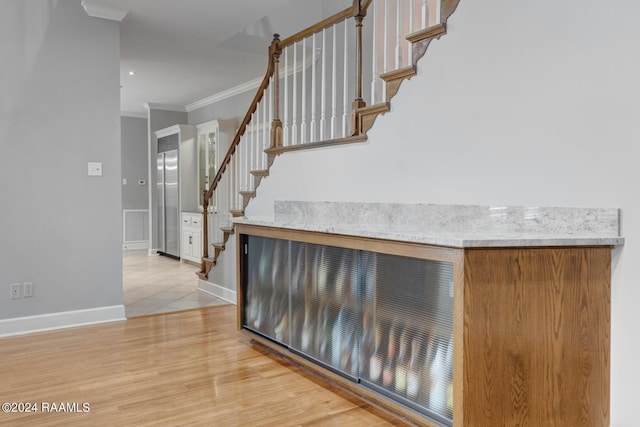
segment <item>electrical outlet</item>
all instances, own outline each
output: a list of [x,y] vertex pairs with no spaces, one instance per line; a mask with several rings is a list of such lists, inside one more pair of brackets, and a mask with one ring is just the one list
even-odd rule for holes
[[20,299],[21,297],[21,284],[19,283],[15,283],[10,285],[11,293],[11,298],[14,299]]
[[32,282],[25,282],[23,285],[23,297],[26,298],[33,297],[34,295],[34,283]]

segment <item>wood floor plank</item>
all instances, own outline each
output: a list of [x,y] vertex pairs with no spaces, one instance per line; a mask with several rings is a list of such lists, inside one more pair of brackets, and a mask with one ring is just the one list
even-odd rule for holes
[[0,413],[0,426],[28,425],[33,426],[279,426],[377,426],[406,425],[400,420],[340,389],[331,386],[294,364],[252,344],[250,340],[236,330],[236,307],[228,305],[130,319],[126,321],[0,339],[0,357],[2,372],[0,383],[0,402],[65,402],[90,403],[90,413]]

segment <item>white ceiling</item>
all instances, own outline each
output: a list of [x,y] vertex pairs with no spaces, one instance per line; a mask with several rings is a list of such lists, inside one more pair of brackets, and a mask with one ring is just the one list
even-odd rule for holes
[[[121,33],[121,112],[146,114],[145,103],[183,107],[202,99],[262,76],[266,68],[267,51],[273,32],[271,22],[278,22],[280,27],[282,22],[280,9],[288,3],[298,2],[293,9],[299,9],[300,0],[84,0],[85,7],[113,9],[129,12],[120,23]],[[129,75],[129,71],[136,71],[134,76]],[[291,31],[301,29],[292,26]],[[291,10],[291,6],[282,10]]]

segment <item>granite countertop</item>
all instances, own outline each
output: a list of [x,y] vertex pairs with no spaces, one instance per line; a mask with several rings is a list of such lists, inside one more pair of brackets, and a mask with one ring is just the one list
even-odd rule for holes
[[619,209],[609,208],[498,207],[470,205],[426,205],[338,202],[292,202],[276,202],[274,219],[265,220],[246,218],[235,218],[234,223],[345,235],[460,248],[487,247],[538,247],[561,246],[618,246],[624,244],[624,238],[619,236]]

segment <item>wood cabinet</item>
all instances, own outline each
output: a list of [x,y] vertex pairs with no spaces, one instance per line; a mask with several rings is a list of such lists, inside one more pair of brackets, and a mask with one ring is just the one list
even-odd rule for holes
[[610,308],[611,246],[456,248],[246,224],[237,224],[239,290],[238,295],[239,327],[254,339],[364,397],[418,423],[432,426],[609,425]]
[[202,239],[202,213],[182,213],[181,218],[181,242],[181,259],[199,264],[201,261],[203,252]]

